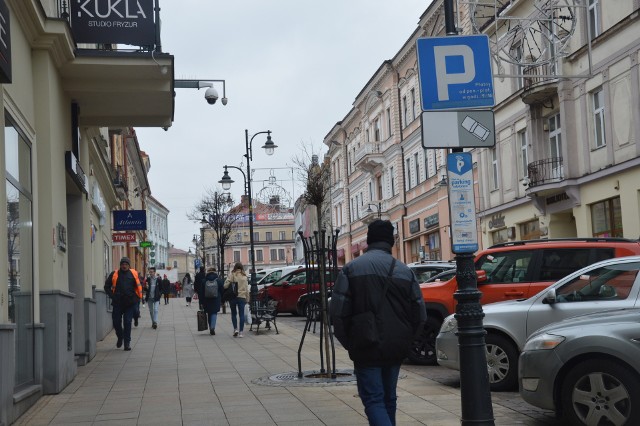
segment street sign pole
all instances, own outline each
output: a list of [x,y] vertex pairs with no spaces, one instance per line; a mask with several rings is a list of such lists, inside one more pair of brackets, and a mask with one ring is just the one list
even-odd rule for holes
[[[486,359],[485,332],[482,320],[484,316],[480,302],[481,293],[478,289],[474,261],[474,254],[478,248],[472,154],[463,152],[464,147],[492,146],[495,142],[492,112],[490,121],[479,115],[472,115],[470,109],[490,108],[495,105],[488,36],[484,35],[472,36],[458,36],[455,21],[453,0],[444,0],[445,26],[447,37],[418,39],[417,44],[421,102],[423,111],[430,111],[448,109],[457,114],[436,117],[440,120],[431,129],[442,129],[450,133],[456,132],[449,145],[443,145],[429,146],[425,134],[434,139],[429,129],[423,128],[423,147],[453,147],[447,159],[447,168],[452,247],[456,260],[458,289],[453,296],[457,302],[455,315],[458,325],[462,425],[495,425],[494,420]],[[443,118],[447,118],[451,126],[442,126]],[[423,112],[422,125],[430,118]]]

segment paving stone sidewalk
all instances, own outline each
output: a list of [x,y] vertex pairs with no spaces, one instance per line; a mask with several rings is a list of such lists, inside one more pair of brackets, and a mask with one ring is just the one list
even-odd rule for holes
[[[139,326],[132,331],[132,351],[126,352],[115,347],[116,339],[113,331],[98,345],[96,357],[85,366],[79,367],[77,378],[59,394],[45,396],[14,424],[21,425],[73,424],[78,425],[304,425],[366,425],[367,421],[354,383],[339,385],[269,386],[260,380],[276,374],[297,371],[297,353],[301,336],[301,331],[278,322],[279,333],[261,330],[259,335],[245,329],[244,338],[233,338],[230,314],[219,314],[215,337],[196,329],[196,306],[186,307],[182,299],[172,299],[169,305],[161,304],[158,330],[152,329],[147,308],[141,308],[142,316]],[[408,368],[403,370],[398,385],[397,425],[451,426],[460,424],[460,390],[422,376]],[[494,401],[495,425],[542,425],[546,423]],[[319,366],[317,335],[307,334],[302,361],[303,371],[317,370]],[[346,352],[336,344],[337,369],[351,369],[352,365]]]

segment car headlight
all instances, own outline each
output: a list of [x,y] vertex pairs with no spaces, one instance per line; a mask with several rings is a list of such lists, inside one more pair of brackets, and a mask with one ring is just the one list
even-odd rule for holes
[[453,314],[451,315],[446,318],[445,319],[441,327],[440,332],[443,333],[447,333],[457,329],[457,321]]
[[524,347],[523,352],[529,351],[544,350],[551,350],[555,348],[565,340],[565,337],[563,336],[556,335],[544,333],[531,339],[527,341]]

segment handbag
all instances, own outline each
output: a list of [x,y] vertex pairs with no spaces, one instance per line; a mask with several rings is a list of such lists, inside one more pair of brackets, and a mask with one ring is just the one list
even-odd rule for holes
[[205,311],[201,310],[197,312],[197,325],[198,331],[203,331],[208,329],[208,324],[207,315]]
[[238,283],[236,282],[230,282],[230,285],[225,289],[224,290],[223,297],[223,301],[226,302],[230,301],[234,299],[238,296]]
[[252,323],[252,319],[249,303],[247,303],[244,308],[244,312],[245,324],[247,325],[251,325]]
[[382,304],[386,299],[386,294],[390,284],[392,274],[397,260],[393,258],[391,266],[380,300],[377,305],[375,311],[367,311],[354,315],[351,320],[349,335],[349,343],[352,349],[362,350],[374,348],[380,344],[380,335],[376,319],[376,315],[380,310]]

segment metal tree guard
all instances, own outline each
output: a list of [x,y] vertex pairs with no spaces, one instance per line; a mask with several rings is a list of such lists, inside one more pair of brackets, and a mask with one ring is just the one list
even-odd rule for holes
[[[339,231],[335,230],[335,235],[331,234],[327,235],[324,229],[320,233],[315,230],[313,236],[305,238],[302,232],[298,232],[302,240],[303,244],[306,273],[307,294],[318,293],[319,304],[312,305],[312,296],[307,302],[307,308],[305,308],[306,322],[298,350],[298,377],[303,377],[301,357],[302,348],[305,340],[306,334],[313,327],[314,334],[318,324],[320,331],[320,374],[326,375],[330,369],[330,377],[334,379],[337,377],[335,365],[335,349],[328,309],[328,289],[332,288],[338,274],[337,253],[336,245]],[[328,357],[329,349],[331,353],[331,364],[327,358],[325,368],[325,350]],[[313,283],[319,283],[319,291],[314,291]]]

